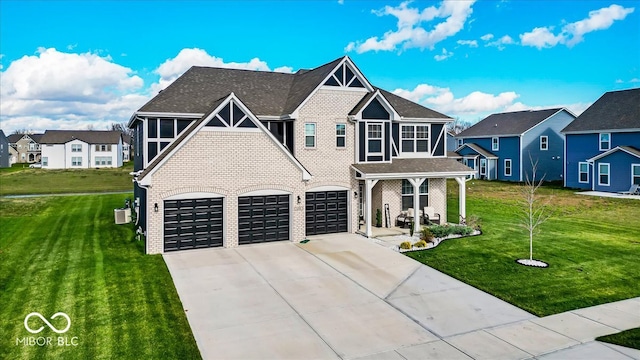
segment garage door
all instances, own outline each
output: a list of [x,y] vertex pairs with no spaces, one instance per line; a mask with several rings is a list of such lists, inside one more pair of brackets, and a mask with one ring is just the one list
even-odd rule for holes
[[290,195],[269,195],[267,196],[250,196],[238,198],[238,217],[239,229],[238,236],[239,244],[247,244],[286,240],[290,239],[289,232],[290,224],[289,220],[290,204]]
[[325,191],[323,192],[306,192],[306,199],[305,219],[306,223],[306,234],[310,235],[331,233],[344,232],[348,231],[347,199],[348,191]]
[[201,199],[169,200],[164,201],[164,251],[173,251],[189,249],[214,247],[223,246],[223,198],[203,198]]

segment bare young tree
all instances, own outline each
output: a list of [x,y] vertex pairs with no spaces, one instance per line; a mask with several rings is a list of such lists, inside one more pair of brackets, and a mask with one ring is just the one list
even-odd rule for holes
[[538,166],[538,160],[533,160],[530,153],[529,158],[531,165],[531,175],[525,171],[525,181],[520,190],[522,197],[520,202],[522,209],[519,225],[527,230],[529,235],[529,261],[523,260],[518,260],[519,264],[546,267],[546,263],[533,260],[533,241],[534,237],[539,231],[539,226],[548,220],[553,214],[549,201],[541,201],[537,193],[544,181],[545,174],[538,180],[536,178]]
[[126,135],[133,136],[133,129],[128,128],[126,123],[112,123],[111,125],[107,127],[107,130],[115,131],[119,131],[124,134]]
[[458,134],[470,127],[471,127],[471,123],[467,121],[461,120],[459,119],[461,118],[456,117],[453,122],[449,123],[447,126],[450,131],[457,135]]

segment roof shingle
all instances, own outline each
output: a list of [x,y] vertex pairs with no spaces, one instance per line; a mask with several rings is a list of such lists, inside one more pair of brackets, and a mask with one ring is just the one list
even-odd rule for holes
[[76,139],[80,140],[89,144],[117,144],[122,135],[122,133],[118,131],[105,131],[83,130],[47,130],[39,143],[46,144],[63,144]]
[[535,111],[531,110],[493,114],[489,116],[467,129],[457,135],[457,138],[514,135],[518,135],[525,132],[554,114],[564,109],[558,108],[539,110]]
[[640,88],[608,92],[603,95],[572,122],[561,131],[563,132],[576,132],[608,130],[640,129]]

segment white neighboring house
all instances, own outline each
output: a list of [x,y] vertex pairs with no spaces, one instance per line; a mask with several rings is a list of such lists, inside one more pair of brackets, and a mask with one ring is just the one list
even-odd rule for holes
[[123,161],[128,163],[131,159],[132,142],[132,138],[131,136],[126,134],[122,134],[123,140]]
[[62,130],[47,130],[41,140],[42,150],[42,168],[49,169],[114,168],[123,166],[123,143],[122,134],[117,131]]

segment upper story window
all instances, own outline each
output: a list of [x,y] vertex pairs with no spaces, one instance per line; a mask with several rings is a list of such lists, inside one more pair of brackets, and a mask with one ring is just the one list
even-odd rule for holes
[[82,150],[82,145],[80,144],[72,144],[71,149],[72,152],[81,152]]
[[316,146],[316,124],[314,123],[305,123],[305,147],[308,148],[315,148]]
[[540,150],[546,151],[547,149],[548,151],[548,136],[540,136]]
[[147,151],[146,162],[149,163],[190,125],[193,120],[189,119],[168,119],[150,118],[145,121],[147,133],[146,140],[146,149]]
[[346,124],[336,124],[336,147],[341,148],[342,148],[346,147]]
[[401,153],[410,152],[429,153],[429,125],[402,125],[401,130]]
[[498,151],[499,149],[499,138],[497,137],[493,137],[491,141],[492,141],[492,151]]
[[33,142],[29,143],[29,150],[32,151],[39,150],[39,147],[37,143]]
[[97,144],[99,145],[95,145],[95,151],[98,152],[109,152],[112,150],[110,144]]
[[462,146],[463,144],[463,139],[457,139],[457,143],[458,147]]
[[364,86],[347,63],[343,63],[327,80],[324,85],[330,86],[343,87],[360,88],[364,88]]
[[382,131],[383,125],[381,124],[368,124],[367,129],[367,136],[368,154],[382,154],[382,137],[383,129]]
[[611,143],[610,142],[610,133],[600,133],[599,136],[599,150],[603,151],[610,150]]

